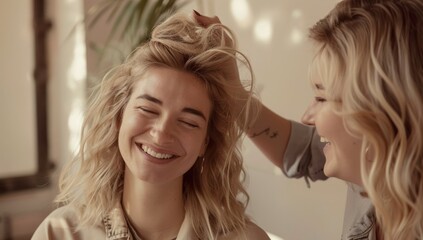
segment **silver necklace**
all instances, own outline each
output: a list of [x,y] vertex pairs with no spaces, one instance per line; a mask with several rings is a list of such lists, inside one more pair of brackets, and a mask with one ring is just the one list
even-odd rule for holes
[[[135,229],[128,217],[125,210],[124,211],[125,219],[127,223],[129,230],[130,234],[132,235],[135,240],[143,240],[138,234]],[[175,237],[170,240],[176,240],[177,237]]]

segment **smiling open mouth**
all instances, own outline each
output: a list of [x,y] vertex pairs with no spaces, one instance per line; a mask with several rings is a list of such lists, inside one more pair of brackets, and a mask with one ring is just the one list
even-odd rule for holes
[[160,159],[169,159],[175,157],[175,155],[162,153],[158,153],[156,152],[152,149],[147,146],[140,144],[137,145],[147,154],[155,158]]

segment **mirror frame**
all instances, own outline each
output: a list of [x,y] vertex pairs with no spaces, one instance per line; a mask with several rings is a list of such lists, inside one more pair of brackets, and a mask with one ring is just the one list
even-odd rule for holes
[[52,25],[50,21],[46,19],[45,8],[45,0],[32,0],[34,48],[34,68],[33,75],[35,83],[36,119],[36,126],[37,130],[36,134],[37,138],[37,163],[38,169],[36,173],[29,175],[0,178],[0,194],[8,193],[21,190],[28,189],[42,188],[48,186],[50,183],[50,171],[53,165],[49,161],[48,156],[47,101],[48,66],[47,61],[47,34]]

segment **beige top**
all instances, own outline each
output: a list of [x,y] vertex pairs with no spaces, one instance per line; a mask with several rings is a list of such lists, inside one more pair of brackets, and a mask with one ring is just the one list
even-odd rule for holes
[[[32,240],[45,240],[49,239],[54,240],[82,240],[89,239],[122,240],[120,239],[130,240],[134,239],[129,230],[124,215],[123,210],[120,205],[115,208],[97,224],[75,232],[75,230],[78,220],[75,209],[69,206],[60,207],[51,213],[41,224],[32,236]],[[190,223],[190,218],[186,216],[178,233],[176,240],[194,240],[198,239],[195,235]],[[256,240],[266,240],[270,239],[262,229],[253,223],[249,223],[247,230],[247,239]],[[218,240],[241,239],[234,235],[229,236],[221,237]]]

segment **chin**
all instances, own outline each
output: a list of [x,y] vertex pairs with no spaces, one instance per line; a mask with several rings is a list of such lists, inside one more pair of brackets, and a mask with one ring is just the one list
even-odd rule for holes
[[333,165],[329,162],[325,162],[327,163],[325,164],[323,170],[324,174],[328,177],[338,177],[338,176],[335,166],[331,166]]

